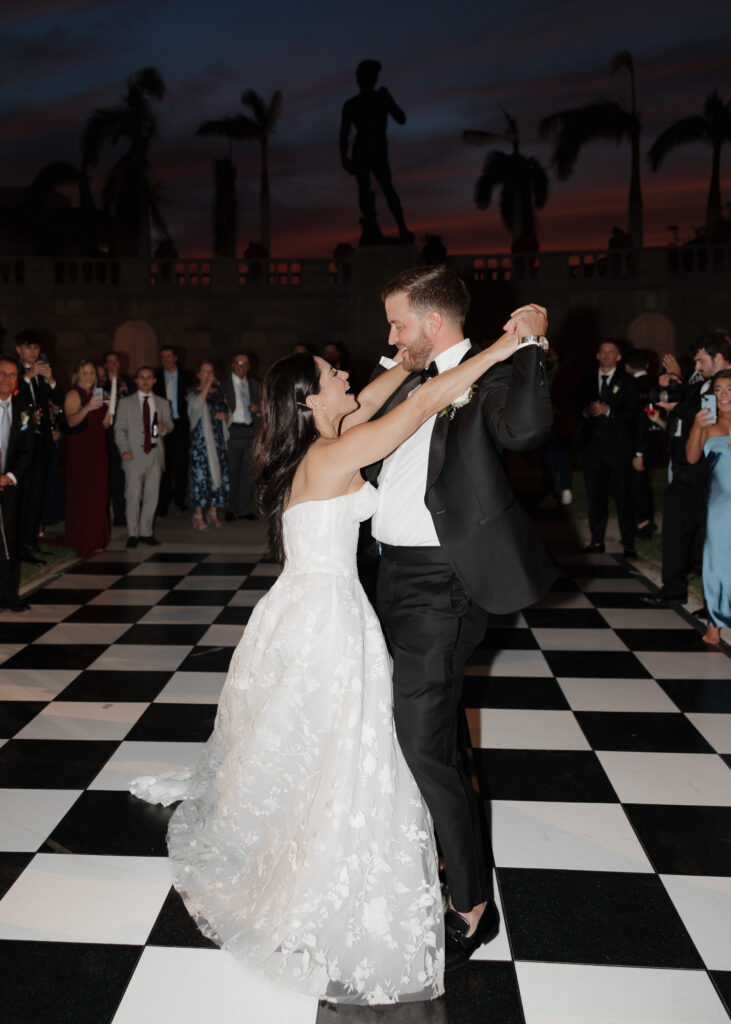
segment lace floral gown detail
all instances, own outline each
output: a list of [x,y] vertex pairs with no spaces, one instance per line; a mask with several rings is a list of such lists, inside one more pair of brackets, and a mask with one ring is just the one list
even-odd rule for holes
[[390,663],[379,623],[358,581],[355,558],[359,524],[375,511],[376,491],[368,483],[356,493],[294,506],[284,514],[285,568],[255,609],[232,659],[212,735],[199,765],[183,772],[136,780],[131,791],[146,800],[165,803],[183,799],[169,822],[168,845],[179,891],[202,932],[246,964],[304,993],[339,1002],[375,1003],[434,998],[442,993],[444,953],[442,906],[430,817],[398,747],[393,726]]

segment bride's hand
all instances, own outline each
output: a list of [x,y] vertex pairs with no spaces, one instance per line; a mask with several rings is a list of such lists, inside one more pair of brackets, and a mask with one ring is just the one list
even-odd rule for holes
[[521,335],[516,332],[507,332],[485,350],[494,355],[497,361],[503,361],[510,358],[517,350],[520,346],[520,341]]
[[545,335],[548,329],[547,310],[538,304],[532,303],[521,307],[511,313],[511,317],[503,326],[503,330],[509,333],[517,333],[523,336],[532,334]]

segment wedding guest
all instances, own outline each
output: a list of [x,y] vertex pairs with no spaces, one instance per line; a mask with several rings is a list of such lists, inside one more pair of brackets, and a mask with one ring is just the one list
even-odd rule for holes
[[236,518],[253,520],[257,518],[252,509],[253,487],[251,455],[251,448],[258,427],[259,417],[259,383],[250,375],[251,357],[247,352],[240,352],[233,357],[230,374],[223,381],[223,392],[231,415],[227,451],[230,487],[230,500],[226,520],[231,522]]
[[[109,466],[109,489],[112,506],[113,525],[122,526],[126,524],[125,509],[125,480],[118,449],[114,440],[114,431],[107,431],[107,439]],[[135,391],[135,386],[131,378],[121,372],[119,355],[112,350],[108,350],[104,355],[104,367],[107,377],[105,390],[109,395],[113,384],[116,379],[116,397],[118,401]]]
[[25,611],[31,606],[17,595],[20,571],[20,486],[33,461],[32,411],[15,392],[20,371],[17,362],[10,356],[0,355],[0,527],[0,607],[16,612]]
[[571,411],[572,401],[577,382],[575,373],[560,362],[558,352],[553,348],[549,348],[545,357],[553,414],[553,426],[550,437],[539,448],[543,495],[539,507],[546,508],[556,507],[557,503],[555,490],[557,477],[561,506],[569,506],[573,500],[572,487],[571,445],[576,433],[576,426]]
[[[193,525],[196,530],[204,530],[210,527],[218,528],[222,525],[218,517],[218,509],[224,510],[228,506],[230,492],[228,463],[226,453],[228,434],[229,409],[223,392],[216,381],[213,363],[204,359],[197,367],[198,386],[189,392],[187,402],[188,415],[190,426],[190,465],[189,478],[190,500],[194,508]],[[205,508],[209,512],[204,516]]]
[[97,383],[95,364],[89,360],[82,360],[76,367],[72,380],[72,387],[68,392],[64,401],[65,418],[69,429],[67,456],[65,528],[67,541],[79,556],[87,556],[103,550],[109,542],[110,532],[108,505],[108,457],[106,432],[111,422],[107,404]]
[[178,351],[172,346],[163,346],[160,350],[160,366],[156,372],[154,393],[167,399],[170,404],[175,429],[165,436],[165,470],[161,482],[158,515],[166,516],[172,499],[178,508],[184,511],[188,508],[186,497],[188,473],[190,434],[186,396],[194,384],[193,374],[180,367]]

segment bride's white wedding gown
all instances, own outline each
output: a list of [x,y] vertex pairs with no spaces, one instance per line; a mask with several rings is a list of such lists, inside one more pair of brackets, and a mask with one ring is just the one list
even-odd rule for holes
[[302,992],[339,1002],[374,1003],[433,998],[443,993],[444,944],[442,906],[431,820],[398,746],[393,725],[390,662],[378,620],[361,587],[355,566],[359,523],[374,513],[378,493],[367,483],[359,491],[328,500],[304,502],[284,512],[285,560],[283,572],[255,608],[231,662],[212,734],[199,765],[181,772],[135,780],[131,792],[147,801],[167,803],[183,799],[170,820],[168,841],[177,887],[201,931],[241,961]]

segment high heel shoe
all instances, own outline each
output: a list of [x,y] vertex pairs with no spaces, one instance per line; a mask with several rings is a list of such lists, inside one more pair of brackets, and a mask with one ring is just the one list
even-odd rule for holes
[[195,530],[204,531],[208,530],[208,526],[206,524],[202,513],[195,513],[192,518],[192,524]]
[[217,512],[210,512],[206,517],[206,522],[209,528],[221,528],[222,525],[217,516]]

